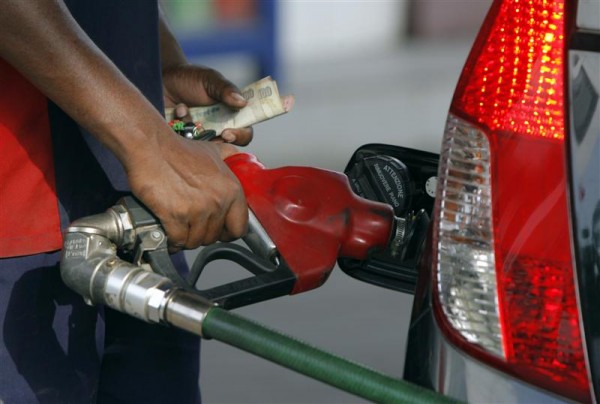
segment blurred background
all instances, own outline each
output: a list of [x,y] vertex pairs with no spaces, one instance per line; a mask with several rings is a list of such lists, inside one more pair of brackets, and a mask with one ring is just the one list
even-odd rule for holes
[[[281,95],[294,94],[297,102],[290,113],[256,126],[254,140],[247,148],[268,167],[287,165],[307,165],[342,171],[355,149],[366,143],[385,143],[438,153],[446,116],[457,79],[477,31],[492,0],[331,0],[327,1],[291,0],[162,0],[162,5],[189,59],[217,69],[241,88],[266,75],[275,77]],[[241,314],[317,346],[397,377],[402,378],[406,337],[413,297],[355,281],[336,268],[322,288],[299,295],[281,298],[236,310]],[[350,403],[362,400],[217,342],[203,341],[201,386],[205,403]],[[226,262],[217,262],[210,265],[202,280],[204,287],[239,278],[242,270]],[[189,252],[188,257],[191,261],[197,252]]]

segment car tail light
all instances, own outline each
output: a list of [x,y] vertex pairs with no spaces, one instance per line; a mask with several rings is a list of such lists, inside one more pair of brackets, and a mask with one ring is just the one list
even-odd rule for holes
[[580,325],[572,259],[565,155],[565,12],[564,0],[500,0],[494,2],[464,69],[453,100],[442,147],[434,232],[435,307],[437,317],[448,337],[464,350],[486,362],[531,383],[576,400],[590,401],[590,393]]

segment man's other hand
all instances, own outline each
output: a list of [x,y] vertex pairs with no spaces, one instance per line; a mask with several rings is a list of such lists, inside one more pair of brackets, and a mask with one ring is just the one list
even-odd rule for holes
[[[231,108],[236,110],[244,107],[246,103],[238,88],[216,71],[208,68],[185,64],[166,68],[163,72],[163,80],[165,107],[175,108],[175,114],[180,119],[192,121],[188,111],[188,106],[198,106],[211,105],[218,102],[222,102]],[[223,141],[240,146],[249,144],[253,136],[253,131],[251,127],[236,129],[226,129],[219,138]]]

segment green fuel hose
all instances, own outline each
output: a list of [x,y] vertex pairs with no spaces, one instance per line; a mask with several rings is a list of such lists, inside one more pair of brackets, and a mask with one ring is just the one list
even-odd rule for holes
[[381,403],[417,402],[438,403],[455,401],[431,391],[402,380],[396,379],[329,353],[267,328],[235,314],[219,308],[213,308],[208,311],[202,325],[202,333],[205,338],[212,338],[233,346],[348,392],[371,401]]

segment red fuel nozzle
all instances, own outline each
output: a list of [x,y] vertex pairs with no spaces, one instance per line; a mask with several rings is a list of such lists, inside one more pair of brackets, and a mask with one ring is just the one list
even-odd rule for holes
[[356,195],[350,188],[347,177],[341,173],[308,167],[285,167],[267,170],[253,155],[241,153],[231,156],[225,160],[242,184],[249,206],[276,246],[281,256],[298,278],[291,294],[298,293],[318,287],[326,280],[334,266],[339,256],[361,260],[366,259],[371,251],[385,249],[390,241],[394,225],[394,213],[389,205],[364,199]]

